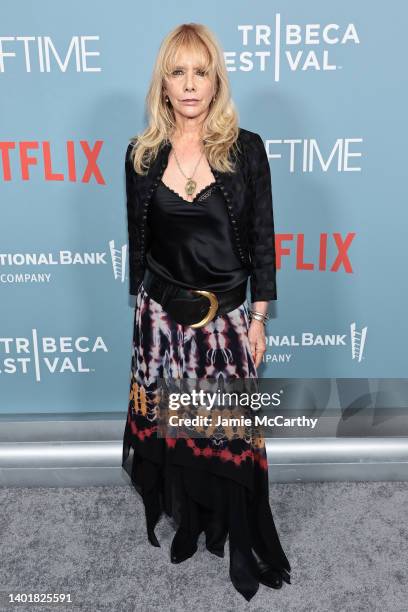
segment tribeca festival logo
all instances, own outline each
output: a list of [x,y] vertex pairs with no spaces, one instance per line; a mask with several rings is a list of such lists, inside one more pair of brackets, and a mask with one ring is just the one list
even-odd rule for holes
[[[355,321],[350,324],[350,333],[348,338],[347,333],[317,333],[305,331],[298,335],[266,335],[266,346],[270,348],[300,347],[304,348],[311,347],[332,347],[341,348],[349,346],[351,359],[359,363],[363,360],[367,333],[367,326],[358,329]],[[264,363],[287,363],[292,360],[293,351],[278,354],[267,351],[264,357]]]
[[125,283],[127,244],[116,246],[114,240],[110,240],[108,244],[108,251],[93,251],[81,252],[69,250],[61,250],[57,252],[0,253],[0,284],[49,283],[52,277],[51,272],[43,271],[44,266],[54,270],[56,266],[92,266],[107,265],[112,266],[113,279]]
[[282,71],[287,70],[292,73],[310,71],[319,71],[324,72],[342,70],[342,65],[337,63],[338,49],[348,45],[359,45],[360,41],[355,24],[351,23],[344,24],[330,23],[282,23],[281,14],[276,12],[274,23],[270,24],[240,24],[236,26],[241,38],[242,50],[224,52],[225,61],[228,71],[250,72],[256,70],[260,72],[273,73],[274,82],[280,81]]
[[52,375],[68,373],[69,374],[88,374],[96,371],[89,364],[89,355],[93,355],[98,350],[108,354],[108,349],[102,337],[98,336],[94,340],[84,335],[75,338],[67,336],[66,337],[40,336],[36,328],[33,328],[31,337],[0,337],[0,375],[28,375],[33,373],[37,382],[41,381],[43,373]]

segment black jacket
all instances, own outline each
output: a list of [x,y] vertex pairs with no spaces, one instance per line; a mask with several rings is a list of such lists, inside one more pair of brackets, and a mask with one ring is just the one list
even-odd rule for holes
[[[233,173],[221,172],[210,166],[214,176],[224,195],[230,220],[234,233],[236,252],[249,273],[251,302],[277,300],[275,241],[270,168],[263,141],[259,134],[239,127],[239,140],[242,151],[238,158],[237,171]],[[129,264],[130,294],[135,295],[143,278],[145,269],[145,255],[149,248],[151,238],[147,219],[148,207],[153,193],[167,166],[171,143],[163,142],[146,175],[137,174],[130,159],[132,143],[128,145],[125,159],[128,227],[129,243]]]

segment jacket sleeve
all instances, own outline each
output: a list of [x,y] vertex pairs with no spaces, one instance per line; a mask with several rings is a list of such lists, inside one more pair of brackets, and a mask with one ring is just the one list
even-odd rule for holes
[[129,251],[129,294],[136,295],[143,276],[142,267],[140,243],[140,229],[139,229],[136,192],[136,180],[137,176],[130,158],[130,154],[132,149],[132,144],[128,144],[125,159],[126,190],[127,210],[128,239]]
[[249,218],[250,224],[248,235],[249,243],[249,251],[251,259],[250,294],[251,292],[251,302],[277,300],[275,239],[272,194],[270,166],[262,138],[259,134],[255,133],[249,162],[251,170],[252,190],[253,196],[251,213]]

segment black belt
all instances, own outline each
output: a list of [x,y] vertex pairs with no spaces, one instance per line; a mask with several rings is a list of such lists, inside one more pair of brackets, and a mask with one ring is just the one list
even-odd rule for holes
[[215,292],[204,290],[190,289],[179,286],[164,279],[146,268],[142,284],[149,296],[161,305],[166,312],[178,323],[196,328],[202,327],[219,315],[230,312],[242,304],[246,299],[247,280],[232,289],[224,292]]

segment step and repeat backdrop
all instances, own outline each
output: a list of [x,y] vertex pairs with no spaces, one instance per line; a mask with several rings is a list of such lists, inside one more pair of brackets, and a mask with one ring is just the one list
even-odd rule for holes
[[266,354],[259,376],[280,379],[406,379],[407,312],[406,237],[408,217],[406,179],[407,108],[408,96],[405,45],[406,4],[392,0],[385,7],[352,2],[330,3],[323,1],[189,2],[119,0],[115,3],[2,0],[0,36],[0,414],[47,413],[126,412],[129,385],[134,299],[129,292],[124,156],[130,138],[146,127],[145,97],[159,45],[166,34],[180,23],[204,23],[213,30],[222,47],[241,126],[262,135],[270,162],[276,232],[278,301],[270,304]]

